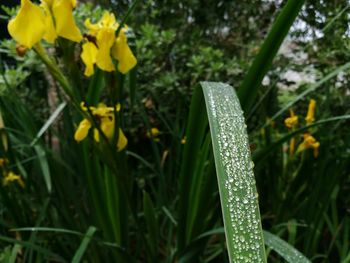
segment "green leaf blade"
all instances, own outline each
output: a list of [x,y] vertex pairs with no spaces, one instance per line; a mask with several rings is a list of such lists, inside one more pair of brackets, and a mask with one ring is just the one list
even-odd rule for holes
[[206,104],[211,134],[221,202],[228,251],[230,262],[266,262],[264,243],[262,233],[258,203],[258,195],[256,189],[254,176],[245,123],[242,110],[238,99],[233,88],[227,84],[207,82],[201,82]]
[[310,263],[312,262],[308,259],[301,253],[285,241],[273,234],[266,231],[264,231],[264,236],[265,244],[269,247],[275,251],[287,261],[287,262],[292,263]]
[[288,33],[290,28],[295,20],[305,1],[306,0],[289,0],[285,5],[276,19],[259,52],[252,64],[238,91],[238,96],[240,99],[243,110],[248,114],[258,94],[258,90],[265,75],[268,71],[284,39]]

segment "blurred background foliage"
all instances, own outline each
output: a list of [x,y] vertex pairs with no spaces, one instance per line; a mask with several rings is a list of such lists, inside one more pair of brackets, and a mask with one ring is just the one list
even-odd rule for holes
[[[129,139],[129,159],[138,189],[150,192],[160,176],[166,176],[168,184],[164,190],[163,203],[158,203],[156,209],[161,220],[163,244],[160,253],[164,257],[171,252],[172,240],[168,240],[170,211],[176,215],[177,183],[187,117],[193,88],[202,80],[227,82],[237,89],[258,51],[278,11],[285,2],[278,0],[231,1],[203,0],[145,0],[140,2],[128,22],[134,31],[129,40],[138,57],[136,104],[130,101],[126,110],[126,134]],[[311,151],[299,156],[288,156],[287,142],[265,157],[263,162],[256,163],[255,170],[264,228],[277,233],[315,262],[350,262],[350,126],[348,120],[315,127],[312,132],[321,144],[319,156],[315,159]],[[263,82],[258,99],[251,112],[246,113],[253,154],[289,132],[282,121],[290,115],[286,112],[271,125],[265,125],[274,114],[290,101],[331,72],[350,61],[350,2],[346,0],[308,0]],[[21,141],[30,145],[31,140],[50,115],[51,110],[47,89],[56,88],[48,75],[38,62],[33,51],[27,52],[24,57],[17,57],[15,44],[8,40],[2,40],[0,47],[2,59],[0,82],[0,91],[2,108],[11,107],[11,98],[21,98],[23,105],[8,115],[3,112],[6,125],[24,131],[27,136],[11,138],[16,154],[11,161],[27,160],[37,150],[21,147]],[[35,195],[27,189],[25,194],[19,194],[16,188],[8,195],[2,194],[2,202],[10,202],[10,197],[18,198],[20,207],[30,206],[32,213],[21,215],[25,211],[8,210],[8,206],[1,206],[1,225],[31,226],[38,225],[62,226],[84,232],[89,224],[81,219],[89,216],[85,203],[76,201],[88,199],[86,191],[77,192],[73,190],[69,196],[59,196],[59,191],[54,192],[52,208],[46,217],[40,217],[47,210],[47,205],[41,203],[48,197],[42,175],[29,180],[33,184]],[[317,100],[316,119],[320,120],[336,116],[350,114],[350,73],[348,68],[323,84],[318,90],[303,98],[293,109],[302,119],[306,116],[307,106],[310,98]],[[96,4],[113,9],[118,16],[125,14],[132,2],[128,0],[100,0],[81,5],[76,16],[98,18],[102,12],[102,8],[95,8]],[[53,153],[49,159],[52,171],[70,174],[65,162]],[[68,140],[59,148],[69,156],[69,147],[73,147],[72,131],[62,131],[59,135]],[[224,255],[216,256],[216,251],[222,250],[222,240],[216,240],[217,250],[203,253],[218,263],[227,260]],[[35,175],[40,168],[40,164],[28,161],[23,164],[19,172],[30,171]],[[73,248],[63,246],[68,242],[64,237],[52,241],[63,254]],[[1,18],[1,37],[6,39],[6,15],[2,11]],[[20,118],[32,119],[32,127],[21,127]],[[57,176],[53,184],[56,189],[68,182]],[[79,177],[72,177],[71,187],[84,184]],[[49,135],[49,149],[56,149],[55,136]],[[58,210],[63,206],[71,207],[72,211],[60,216]],[[13,213],[18,220],[15,224],[6,220],[7,213]],[[161,132],[153,140],[148,132],[155,127]],[[14,5],[16,1],[1,1],[5,6]],[[280,262],[277,255],[271,254],[272,262]],[[8,253],[4,248],[3,257]]]

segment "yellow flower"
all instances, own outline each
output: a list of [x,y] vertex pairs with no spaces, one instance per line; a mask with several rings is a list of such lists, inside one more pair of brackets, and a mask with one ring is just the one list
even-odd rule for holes
[[311,99],[309,103],[307,115],[305,119],[307,124],[309,125],[310,124],[314,122],[315,118],[315,113],[316,101],[313,99]]
[[6,173],[5,172],[5,177],[3,179],[3,185],[5,186],[12,182],[17,181],[19,185],[23,188],[25,187],[25,185],[21,177],[21,176],[15,174],[15,173],[11,171]]
[[[88,18],[85,22],[85,25],[88,30],[89,38],[87,43],[83,45],[83,49],[81,57],[86,67],[85,74],[86,76],[90,76],[94,73],[93,66],[96,64],[101,69],[108,72],[114,71],[115,69],[112,59],[113,56],[118,62],[118,69],[121,73],[125,74],[137,64],[137,61],[127,43],[127,39],[125,33],[128,27],[124,27],[116,38],[115,34],[119,26],[113,14],[105,12],[102,18],[96,24],[92,24]],[[94,40],[97,43],[93,43]]]
[[[107,107],[104,103],[99,103],[97,107],[89,107],[94,117],[99,124],[99,127],[102,132],[107,138],[108,140],[112,140],[114,135],[115,122],[114,113],[114,107]],[[75,140],[79,142],[87,137],[89,131],[91,127],[90,121],[84,118],[80,123],[76,131],[74,136]],[[117,147],[118,151],[122,150],[126,147],[127,143],[127,139],[121,129],[119,128]],[[100,142],[100,136],[99,132],[96,127],[93,132],[95,142]],[[84,111],[89,111],[82,101],[80,105]],[[120,111],[120,103],[115,106],[115,111]]]
[[150,138],[159,136],[160,132],[158,128],[154,127],[152,128],[151,129],[151,130],[147,132],[147,137],[148,137]]
[[41,0],[41,6],[34,5],[30,0],[21,0],[21,6],[17,15],[9,21],[8,30],[10,34],[19,44],[29,48],[31,48],[43,38],[49,43],[53,43],[58,36],[68,39],[75,42],[79,42],[82,40],[82,36],[78,27],[76,26],[72,12],[76,2],[71,0]]
[[160,138],[155,138],[159,136],[160,132],[158,128],[154,127],[149,130],[151,131],[148,131],[146,135],[147,135],[147,137],[152,139],[157,142],[161,141],[158,139]]
[[286,118],[285,121],[285,126],[289,128],[294,128],[298,123],[298,116],[295,115],[293,110],[291,108],[290,110],[290,117]]
[[320,144],[313,136],[308,133],[305,133],[303,136],[303,142],[298,146],[297,153],[301,152],[307,149],[313,149],[313,153],[315,158],[317,158],[318,154],[318,150],[320,146]]

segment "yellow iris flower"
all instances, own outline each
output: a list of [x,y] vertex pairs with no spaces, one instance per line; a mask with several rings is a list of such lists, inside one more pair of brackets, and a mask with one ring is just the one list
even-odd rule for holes
[[12,182],[17,181],[17,182],[23,189],[25,186],[25,185],[20,175],[15,174],[14,172],[10,171],[11,172],[6,172],[4,175],[3,181],[3,185],[5,186]]
[[76,4],[76,0],[42,0],[40,6],[34,4],[29,0],[21,0],[21,5],[19,11],[15,17],[8,22],[8,30],[10,34],[19,44],[24,46],[27,48],[31,48],[42,39],[45,39],[48,43],[53,43],[57,37],[62,37],[75,42],[80,42],[82,39],[82,35],[75,23],[72,11]]
[[91,76],[94,72],[94,65],[105,71],[110,72],[115,70],[114,63],[113,65],[112,57],[118,61],[118,71],[125,74],[137,64],[137,61],[127,43],[127,39],[125,33],[127,30],[127,26],[120,30],[118,37],[115,34],[119,26],[113,14],[105,12],[102,18],[95,24],[91,23],[89,19],[85,20],[85,25],[88,30],[88,41],[82,47],[81,57],[86,67],[84,74],[87,76]]
[[[100,103],[97,107],[89,107],[93,115],[99,123],[100,128],[104,135],[110,140],[113,138],[114,134],[115,123],[114,116],[114,107],[108,107],[104,104]],[[80,123],[75,133],[74,137],[77,142],[84,140],[87,136],[90,129],[92,125],[88,119],[83,119]],[[127,139],[124,134],[122,130],[119,128],[117,147],[118,151],[122,150],[126,147],[127,143]],[[98,129],[94,128],[94,138],[96,142],[100,142],[100,135]],[[87,109],[82,102],[81,107],[85,112]],[[120,104],[116,105],[116,110],[119,111],[120,109]]]
[[316,101],[313,99],[311,99],[309,103],[307,115],[305,119],[307,124],[309,125],[310,124],[314,122],[315,118],[315,113]]
[[318,150],[320,146],[320,144],[311,134],[307,133],[306,132],[303,136],[303,142],[298,146],[297,153],[301,152],[307,149],[313,149],[313,153],[315,158],[317,158],[318,154]]
[[285,126],[289,128],[294,128],[298,123],[298,116],[295,115],[293,110],[291,108],[290,110],[290,117],[286,118],[285,121]]

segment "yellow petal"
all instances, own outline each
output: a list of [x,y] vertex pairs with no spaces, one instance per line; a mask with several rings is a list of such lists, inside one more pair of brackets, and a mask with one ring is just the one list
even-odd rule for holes
[[122,151],[126,146],[128,142],[127,138],[126,137],[121,129],[119,129],[119,134],[118,138],[117,147],[118,151]]
[[98,50],[94,43],[88,42],[84,44],[83,43],[82,49],[81,58],[86,67],[84,74],[87,76],[91,76],[94,72],[94,65],[96,62],[96,58],[98,51]]
[[115,30],[118,28],[118,23],[116,23],[116,20],[114,14],[109,12],[104,12],[104,13],[100,21],[99,22],[101,28],[107,28]]
[[110,51],[115,39],[114,31],[110,29],[103,29],[98,32],[97,37],[97,43],[99,48],[98,51],[96,59],[96,63],[99,68],[103,70],[108,72],[116,70],[115,69],[115,68],[110,55]]
[[89,34],[95,36],[96,36],[100,28],[98,24],[92,24],[89,18],[87,19],[86,19],[84,23],[85,27],[89,30]]
[[8,30],[11,36],[20,44],[28,48],[32,48],[33,45],[40,41],[43,36],[45,32],[45,16],[43,10],[38,6],[30,2],[30,0],[21,0],[21,6],[17,15],[15,18],[11,19],[8,25]]
[[94,131],[94,139],[97,143],[98,142],[100,141],[99,137],[99,133],[98,129],[95,128]]
[[53,4],[52,10],[56,25],[56,31],[58,36],[68,39],[75,42],[80,42],[82,39],[82,35],[79,29],[76,25],[74,19],[72,11],[73,9],[72,0],[55,0]]
[[91,128],[91,124],[89,120],[85,119],[81,121],[75,133],[74,138],[77,142],[79,142],[86,138],[88,134],[89,129]]
[[314,122],[315,118],[315,113],[316,101],[313,99],[311,99],[309,103],[307,115],[305,119],[307,124],[310,124]]
[[137,63],[137,61],[127,43],[127,40],[125,34],[121,31],[112,49],[112,54],[114,58],[118,60],[118,69],[121,73],[125,74],[134,67]]
[[295,137],[293,137],[290,139],[289,148],[289,154],[292,155],[294,154],[295,149],[295,145],[296,141]]
[[101,119],[101,122],[100,127],[105,136],[109,139],[112,139],[114,134],[114,128],[115,124],[114,121],[114,117],[112,116],[108,117],[105,117]]
[[43,37],[47,42],[53,44],[57,37],[57,35],[53,19],[53,17],[52,17],[49,5],[46,1],[42,1],[41,6],[44,9],[45,13],[45,21],[46,29],[45,33]]

